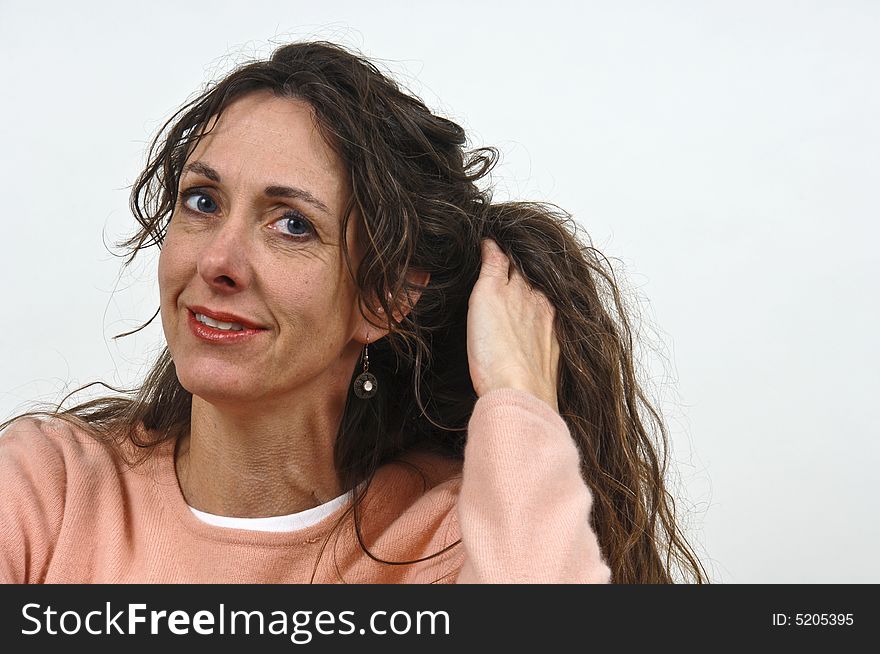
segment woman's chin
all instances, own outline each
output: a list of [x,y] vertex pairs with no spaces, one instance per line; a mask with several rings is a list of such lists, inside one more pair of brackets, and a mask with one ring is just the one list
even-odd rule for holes
[[242,375],[241,372],[223,375],[215,373],[211,374],[178,368],[177,373],[178,379],[182,387],[190,393],[212,403],[245,402],[258,399],[258,383],[254,380]]

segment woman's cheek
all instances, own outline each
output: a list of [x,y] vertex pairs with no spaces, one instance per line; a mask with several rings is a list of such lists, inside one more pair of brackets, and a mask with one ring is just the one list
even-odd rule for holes
[[158,267],[158,277],[161,297],[163,290],[167,293],[176,286],[185,275],[186,267],[195,267],[193,262],[187,263],[183,255],[187,252],[186,244],[171,226],[167,233],[159,256]]

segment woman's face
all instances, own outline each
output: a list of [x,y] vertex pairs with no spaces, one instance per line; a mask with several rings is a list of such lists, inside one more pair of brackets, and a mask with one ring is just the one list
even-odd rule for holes
[[[201,139],[189,157],[179,184],[180,192],[159,259],[160,308],[164,333],[182,386],[192,393],[214,403],[285,401],[294,391],[309,390],[325,394],[346,388],[361,350],[367,324],[358,310],[354,285],[347,272],[341,252],[340,222],[350,191],[343,164],[321,136],[309,104],[260,91],[237,100],[226,108],[211,133]],[[229,313],[258,328],[226,331],[198,322],[195,313],[212,313],[230,323]],[[355,245],[355,220],[350,220],[348,236],[352,249]],[[355,266],[360,258],[350,249]]]

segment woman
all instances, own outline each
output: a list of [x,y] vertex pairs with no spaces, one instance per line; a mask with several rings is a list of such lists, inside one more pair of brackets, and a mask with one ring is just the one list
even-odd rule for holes
[[466,152],[462,128],[428,110],[362,58],[329,43],[301,43],[280,47],[269,60],[242,66],[181,109],[158,134],[132,194],[132,209],[142,228],[125,244],[131,252],[126,264],[143,248],[159,245],[160,316],[168,345],[139,389],[52,412],[32,412],[11,423],[0,442],[0,578],[8,582],[192,582],[451,583],[495,582],[630,583],[672,581],[674,559],[700,583],[705,574],[678,531],[663,483],[663,470],[639,411],[665,430],[635,381],[630,331],[616,286],[599,253],[577,241],[568,216],[540,204],[496,203],[478,185],[496,162],[492,148]]

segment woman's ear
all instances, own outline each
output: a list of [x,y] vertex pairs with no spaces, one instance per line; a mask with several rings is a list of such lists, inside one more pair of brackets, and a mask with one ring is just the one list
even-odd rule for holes
[[401,303],[400,306],[395,305],[395,310],[393,316],[394,322],[401,322],[405,316],[409,313],[416,304],[421,296],[423,288],[427,286],[430,278],[430,273],[423,271],[412,270],[407,275],[408,284],[419,287],[410,290],[407,295],[406,301]]
[[[399,323],[408,315],[421,296],[423,288],[427,286],[430,278],[430,273],[422,271],[412,270],[407,274],[407,280],[411,286],[416,286],[416,288],[411,288],[408,293],[408,297],[402,302],[395,303],[389,294],[387,301],[395,309],[392,317],[393,323]],[[388,329],[381,329],[362,313],[363,328],[358,330],[357,340],[363,343],[368,336],[371,343],[389,334]],[[379,302],[375,300],[376,314],[380,317],[384,315],[384,310]]]

